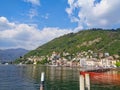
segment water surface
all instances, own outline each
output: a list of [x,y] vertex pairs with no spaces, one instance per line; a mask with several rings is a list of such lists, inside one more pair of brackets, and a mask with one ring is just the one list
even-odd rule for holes
[[[53,67],[49,66],[31,65],[21,65],[23,66],[17,65],[0,65],[0,90],[39,90],[40,82],[40,78],[41,72],[45,72],[45,90],[79,90],[79,68],[63,67]],[[111,80],[109,80],[109,76],[105,81],[104,79],[102,80],[101,78],[100,82],[98,79],[97,81],[93,79],[91,81],[91,90],[120,90],[120,84],[119,80],[115,82],[114,82]],[[111,72],[107,72],[106,77],[110,75],[112,73],[116,74],[116,76],[119,76],[119,71],[109,71]],[[110,83],[105,83],[106,80]],[[114,76],[113,77],[114,79]]]

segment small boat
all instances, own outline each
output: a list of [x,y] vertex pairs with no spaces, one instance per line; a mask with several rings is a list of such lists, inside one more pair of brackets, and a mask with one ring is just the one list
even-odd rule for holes
[[8,63],[5,63],[5,65],[8,65]]
[[[120,85],[120,74],[118,73],[111,73],[111,71],[109,70],[97,70],[99,71],[95,70],[90,70],[92,71],[80,71],[80,74],[84,76],[86,75],[84,74],[89,74],[90,75],[90,79],[92,83],[98,84],[102,84],[100,83],[105,84],[111,84]],[[108,71],[108,72],[107,73],[107,71]]]
[[100,75],[104,73],[105,72],[110,71],[110,69],[108,68],[104,69],[103,68],[99,69],[96,69],[83,71],[80,71],[80,74],[85,75],[87,72],[90,76],[99,75]]
[[58,67],[60,65],[55,64],[53,65],[47,65],[53,67]]

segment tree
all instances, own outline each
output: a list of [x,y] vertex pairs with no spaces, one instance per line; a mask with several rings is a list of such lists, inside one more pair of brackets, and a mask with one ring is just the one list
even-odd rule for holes
[[115,66],[116,65],[118,67],[120,67],[120,62],[116,62]]

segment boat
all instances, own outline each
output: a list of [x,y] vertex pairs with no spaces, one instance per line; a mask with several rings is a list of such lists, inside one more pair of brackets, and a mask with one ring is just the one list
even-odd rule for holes
[[[100,69],[98,70],[84,71],[80,71],[80,75],[86,76],[85,75],[85,74],[89,74],[91,82],[95,84],[102,84],[100,83],[105,84],[110,84],[114,85],[112,84],[119,85],[120,85],[120,73],[114,73],[111,71],[109,70],[111,69],[107,69],[101,70]],[[116,72],[117,72],[117,71],[116,70]]]
[[5,63],[5,65],[8,65],[10,63]]
[[91,76],[103,74],[105,72],[110,71],[110,68],[95,68],[97,69],[87,70],[80,71],[80,74],[85,75],[87,73]]

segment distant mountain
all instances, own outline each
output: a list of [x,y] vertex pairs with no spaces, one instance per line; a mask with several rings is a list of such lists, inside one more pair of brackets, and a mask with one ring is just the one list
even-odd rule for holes
[[17,49],[12,49],[0,50],[0,62],[4,62],[8,61],[6,62],[13,61],[21,56],[26,55],[24,54],[28,53],[28,50],[23,49],[19,48]]

